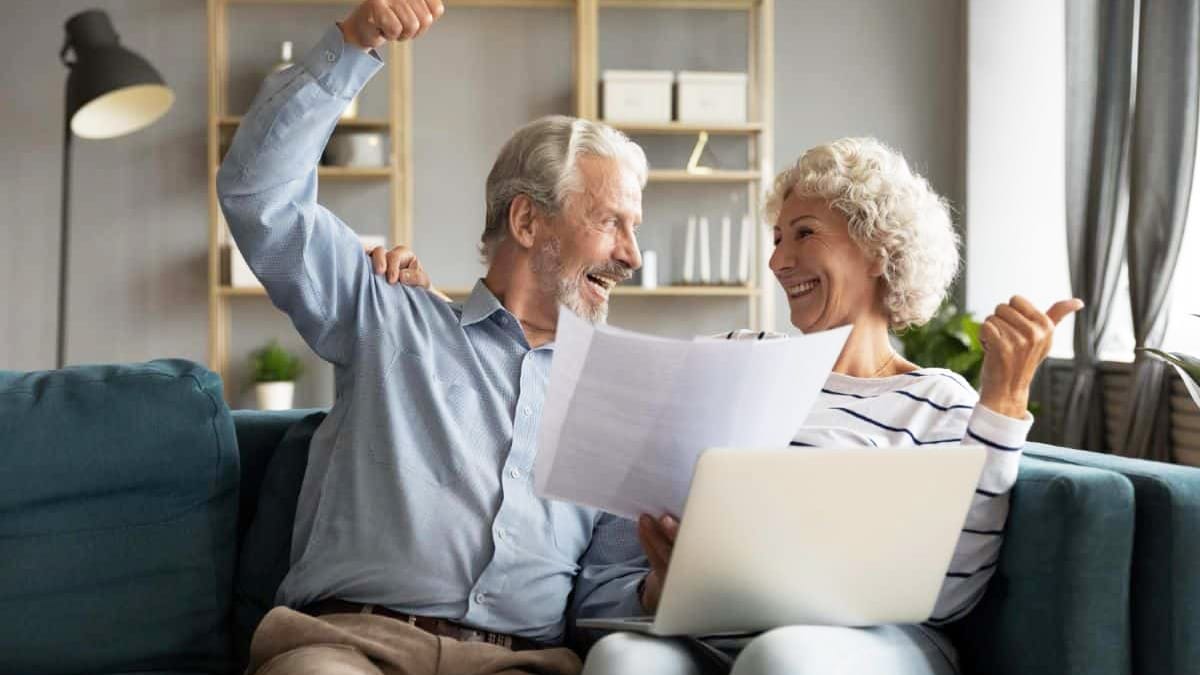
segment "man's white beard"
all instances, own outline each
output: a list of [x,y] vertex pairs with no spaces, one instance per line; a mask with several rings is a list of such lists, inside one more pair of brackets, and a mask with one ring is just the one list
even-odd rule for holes
[[543,290],[553,294],[557,303],[565,306],[580,317],[594,324],[606,322],[608,311],[608,303],[604,302],[598,305],[591,305],[583,299],[580,277],[569,278],[563,277],[563,267],[561,259],[561,241],[556,237],[552,237],[533,255],[532,268]]

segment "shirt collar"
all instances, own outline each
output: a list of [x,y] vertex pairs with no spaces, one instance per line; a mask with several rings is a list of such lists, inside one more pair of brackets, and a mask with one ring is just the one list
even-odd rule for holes
[[490,317],[498,311],[508,312],[485,284],[483,279],[479,279],[475,285],[463,308],[460,320],[460,325],[466,327],[480,322]]

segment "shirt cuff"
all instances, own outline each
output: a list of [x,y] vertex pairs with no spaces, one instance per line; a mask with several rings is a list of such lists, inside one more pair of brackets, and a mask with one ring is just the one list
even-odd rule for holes
[[967,425],[968,437],[985,445],[1005,450],[1019,450],[1025,443],[1034,422],[1033,416],[1026,411],[1024,419],[1016,419],[996,412],[981,404],[977,404]]
[[350,99],[360,91],[365,85],[382,67],[384,62],[378,52],[374,49],[367,51],[346,44],[340,28],[335,24],[327,29],[321,40],[300,60],[300,65],[311,74],[321,87],[333,95],[345,99]]

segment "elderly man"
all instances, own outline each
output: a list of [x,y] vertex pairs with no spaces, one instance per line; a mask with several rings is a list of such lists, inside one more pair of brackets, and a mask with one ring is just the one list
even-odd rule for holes
[[504,145],[488,178],[486,220],[481,249],[490,267],[463,305],[448,305],[422,289],[390,284],[375,274],[353,231],[317,202],[317,162],[343,108],[383,64],[374,50],[389,39],[415,39],[443,13],[441,0],[366,0],[335,27],[297,65],[269,78],[246,116],[217,175],[220,204],[239,247],[275,304],[287,313],[311,348],[335,366],[337,400],[314,437],[298,505],[289,572],[278,593],[281,606],[267,615],[254,636],[250,673],[576,673],[581,665],[573,653],[561,647],[566,616],[645,614],[640,595],[645,574],[632,524],[597,511],[537,498],[531,480],[537,430],[550,366],[559,303],[594,321],[604,320],[610,289],[641,265],[636,239],[647,168],[642,149],[611,128],[583,120],[552,116],[524,126]]

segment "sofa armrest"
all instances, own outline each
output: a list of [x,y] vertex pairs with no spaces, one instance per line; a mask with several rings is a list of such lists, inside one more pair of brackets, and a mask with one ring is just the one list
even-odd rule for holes
[[1200,481],[1200,469],[1031,443],[1026,451],[1029,456],[1059,464],[1102,469],[1120,473],[1131,481],[1135,494],[1136,511],[1130,611],[1132,626],[1134,672],[1144,675],[1170,675],[1200,671],[1200,593]]
[[1095,468],[1052,463],[1025,456],[1011,498],[1011,509],[999,566],[981,603],[965,618],[947,628],[959,649],[963,672],[973,675],[1029,675],[1040,673],[1059,675],[1125,675],[1130,672],[1129,614],[1130,570],[1133,542],[1134,493],[1129,480],[1117,473]]

